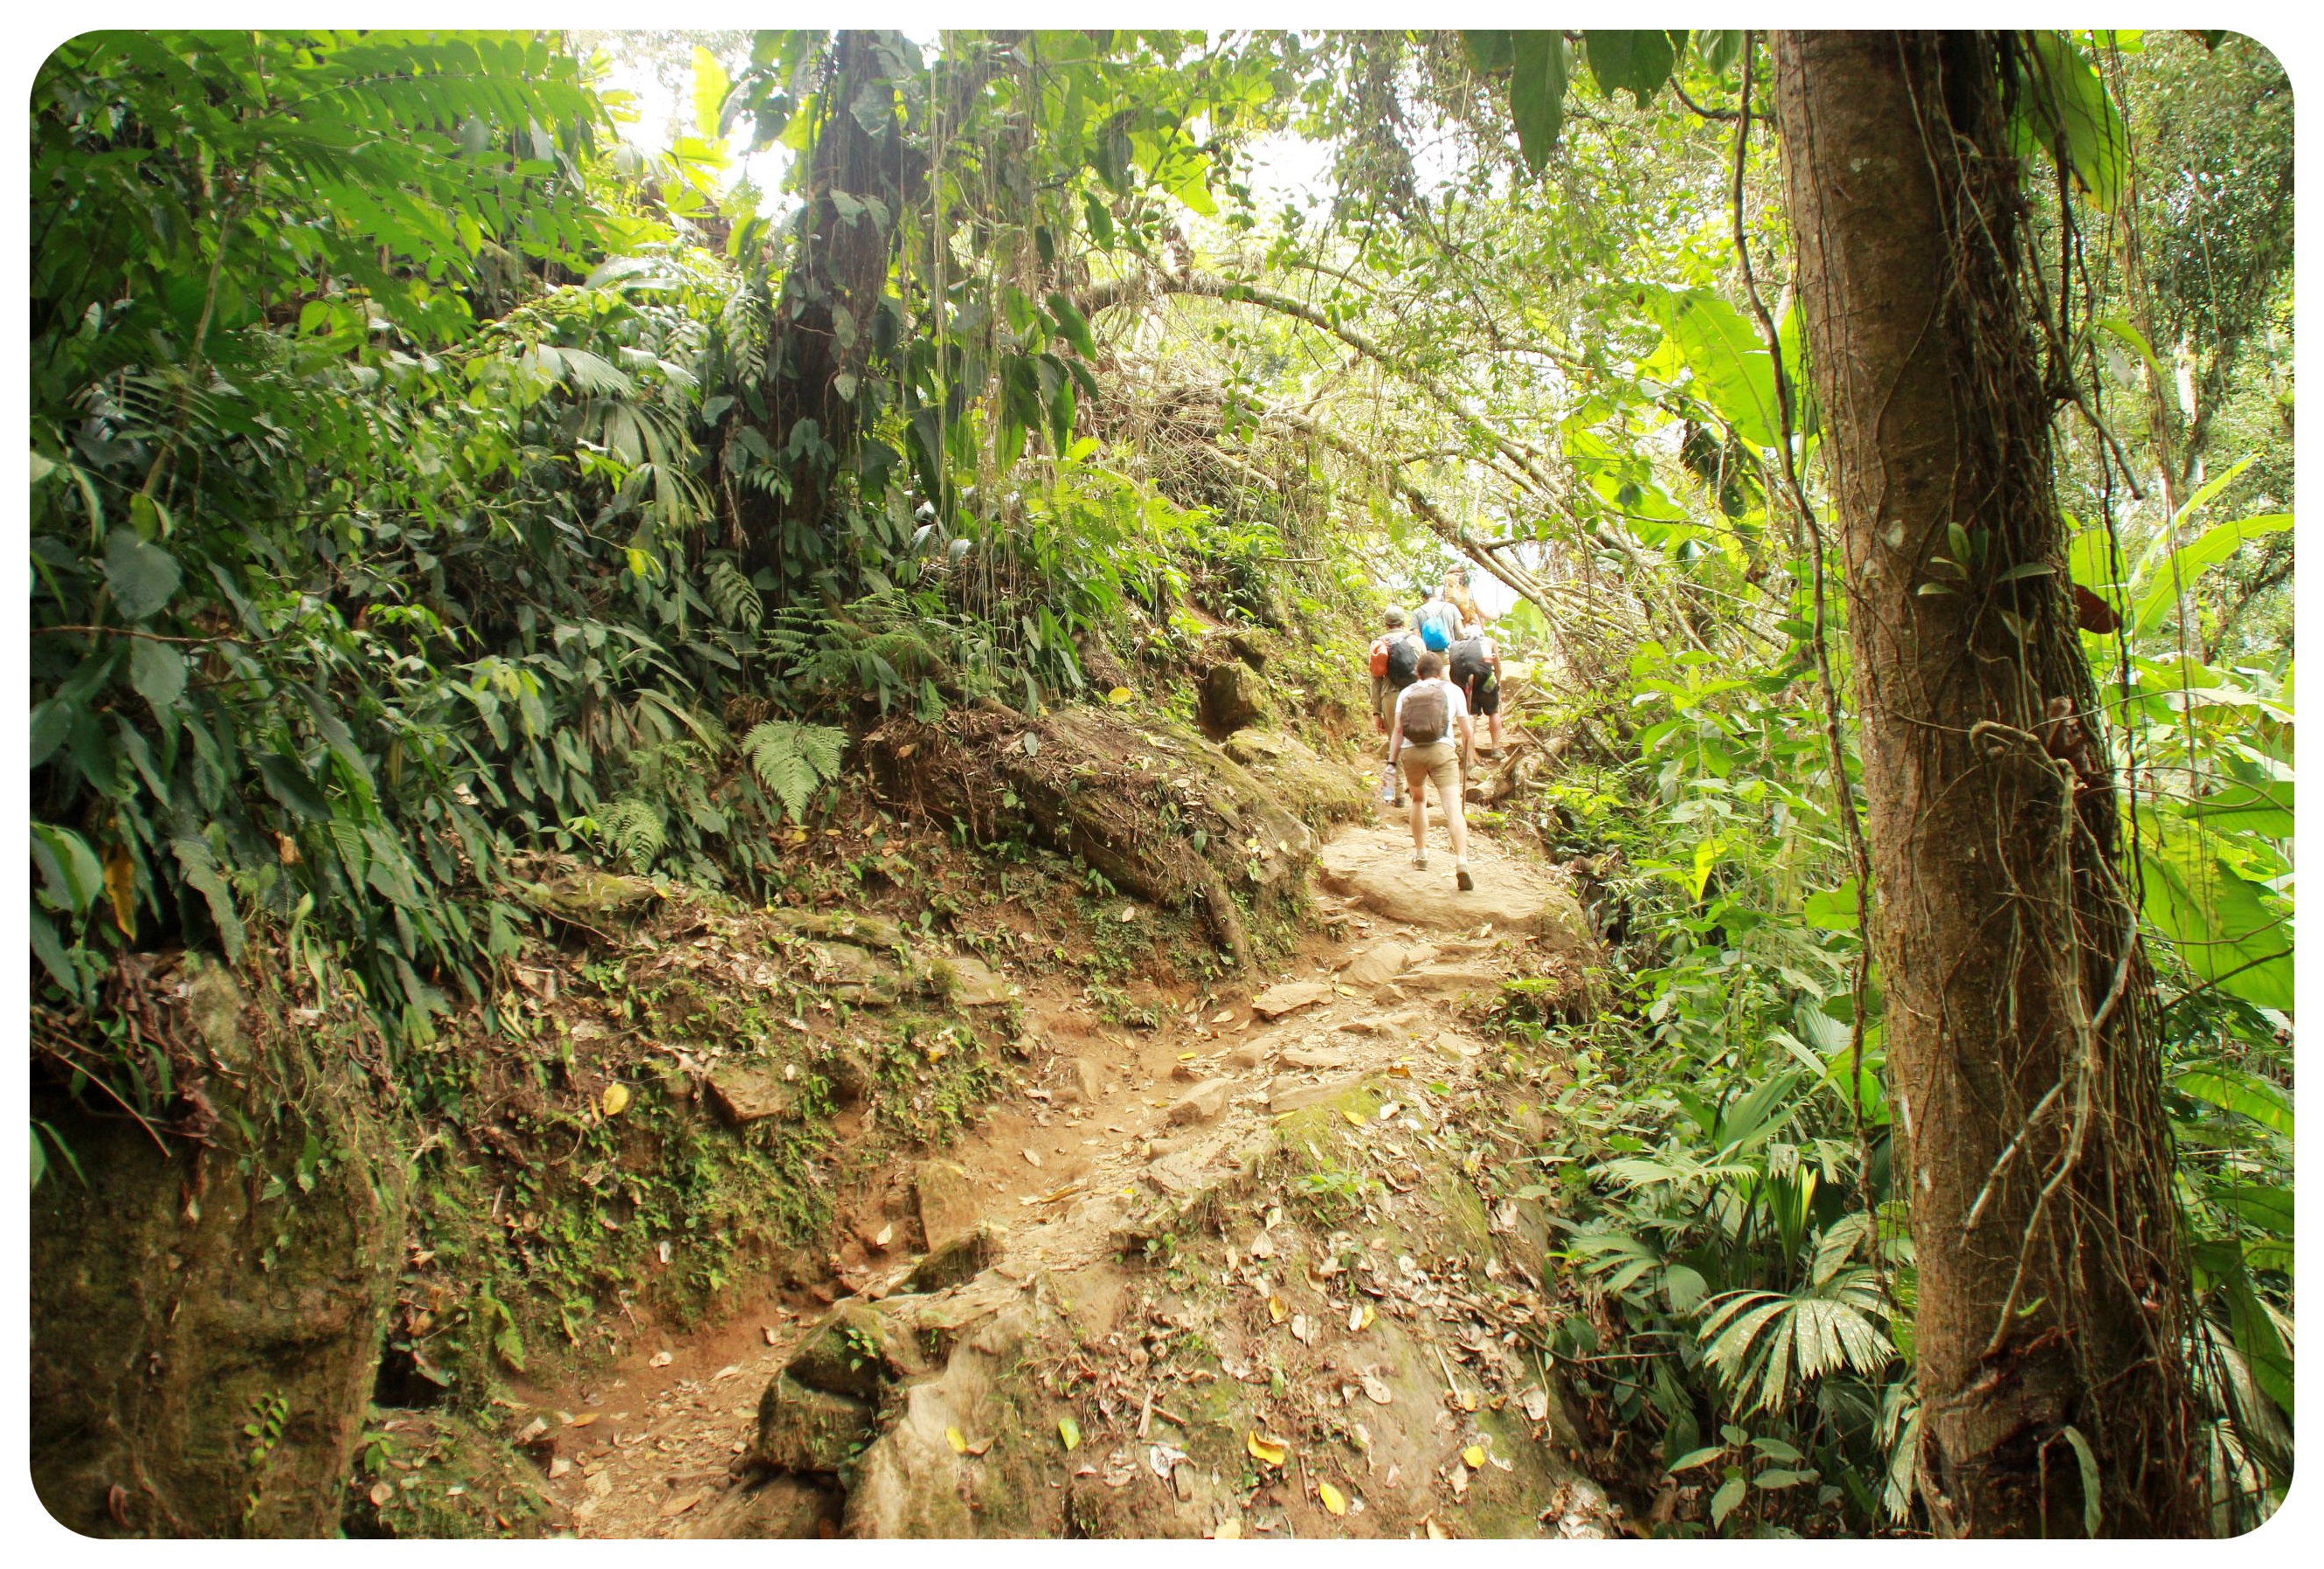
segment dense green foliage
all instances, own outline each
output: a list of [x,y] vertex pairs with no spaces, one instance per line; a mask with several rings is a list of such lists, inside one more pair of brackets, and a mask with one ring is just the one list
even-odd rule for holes
[[[106,1014],[120,955],[165,946],[264,946],[319,991],[346,980],[405,1046],[470,1000],[491,1009],[531,911],[517,886],[556,856],[584,856],[762,899],[784,887],[793,838],[844,771],[848,728],[893,710],[1069,701],[1127,679],[1165,686],[1210,619],[1320,631],[1414,590],[1458,550],[1521,595],[1504,627],[1563,695],[1539,723],[1578,735],[1563,772],[1514,814],[1606,884],[1616,994],[1587,1026],[1543,1027],[1576,1066],[1538,1185],[1561,1206],[1577,1372],[1702,1500],[1677,1528],[1885,1529],[1912,1515],[1912,1258],[1888,1166],[1877,972],[1864,954],[1843,611],[1799,503],[1823,505],[1823,475],[1766,136],[1736,145],[1746,34],[948,34],[934,43],[787,32],[696,63],[695,134],[641,157],[583,60],[531,35],[89,33],[42,67],[32,102],[32,928],[45,1051],[157,1121],[171,1098],[169,1064]],[[2291,1467],[2292,844],[2290,94],[2280,67],[2247,40],[2047,33],[2030,39],[2021,128],[2075,405],[2061,414],[2061,482],[2107,704],[2100,742],[2128,798],[2200,1302],[2217,1491],[2265,1507]],[[1302,134],[1332,149],[1336,200],[1322,212],[1267,208],[1253,150]],[[721,183],[739,150],[791,149],[788,201]],[[821,152],[855,138],[886,193],[843,186]],[[1923,593],[1975,571],[1982,542],[1966,531]]]

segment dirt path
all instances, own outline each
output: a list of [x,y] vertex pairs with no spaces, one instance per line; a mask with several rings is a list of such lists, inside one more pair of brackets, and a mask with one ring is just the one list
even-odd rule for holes
[[[1238,1169],[1290,1112],[1333,1105],[1367,1082],[1392,1094],[1368,1113],[1363,1155],[1379,1168],[1378,1215],[1392,1217],[1444,1172],[1470,1080],[1489,1046],[1459,1020],[1458,998],[1492,991],[1522,936],[1488,920],[1446,928],[1484,909],[1507,916],[1545,884],[1545,872],[1508,858],[1480,835],[1472,845],[1481,898],[1451,904],[1452,861],[1437,824],[1428,873],[1413,873],[1397,815],[1383,810],[1377,825],[1345,829],[1324,852],[1311,933],[1277,973],[1214,997],[1185,997],[1161,1029],[1142,1035],[1100,1026],[1062,980],[1035,978],[1025,997],[1028,1034],[1047,1046],[1042,1081],[939,1156],[960,1168],[983,1221],[1007,1239],[991,1274],[1033,1292],[1044,1281],[1103,1332],[1120,1318],[1127,1279],[1112,1261],[1144,1210],[1195,1198]],[[556,1449],[550,1484],[580,1536],[617,1537],[727,1534],[720,1506],[750,1472],[762,1393],[822,1314],[818,1304],[770,1299],[761,1308],[651,1349],[540,1404]],[[835,1262],[858,1297],[876,1300],[899,1289],[915,1260],[903,1251],[915,1220],[910,1174],[899,1171],[854,1214]],[[1240,1291],[1259,1281],[1261,1332],[1286,1322],[1305,1351],[1323,1354],[1322,1315],[1289,1323],[1283,1305],[1293,1286],[1269,1267],[1273,1238],[1295,1248],[1279,1204],[1259,1206],[1256,1239],[1227,1250],[1221,1278]],[[1390,1371],[1430,1385],[1425,1401],[1448,1407],[1427,1428],[1452,1443],[1488,1380],[1456,1377],[1441,1350],[1431,1367],[1346,1371],[1345,1402]],[[1542,1310],[1520,1249],[1464,1261],[1513,1294]],[[1403,1301],[1375,1292],[1396,1313],[1428,1301],[1427,1273],[1409,1257],[1383,1254]],[[1458,1308],[1443,1315],[1469,1343],[1454,1358],[1523,1366]],[[1228,1375],[1261,1353],[1220,1324],[1208,1337]],[[1370,1323],[1368,1302],[1351,1290],[1329,1301],[1333,1327]],[[1587,1508],[1574,1504],[1566,1534],[1597,1534]],[[1529,1385],[1516,1407],[1538,1418],[1549,1398]],[[1440,1530],[1418,1508],[1397,1512],[1415,1529]],[[1515,1229],[1506,1212],[1489,1223],[1501,1239]],[[1151,1435],[1151,1412],[1139,1412],[1138,1437]],[[1435,924],[1395,918],[1387,909],[1404,909]],[[1304,1500],[1323,1498],[1309,1476]],[[1405,1480],[1391,1461],[1387,1485]]]

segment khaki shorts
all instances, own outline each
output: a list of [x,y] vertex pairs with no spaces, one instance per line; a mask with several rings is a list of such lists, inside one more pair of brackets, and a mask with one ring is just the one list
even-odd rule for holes
[[1458,747],[1449,741],[1422,745],[1406,744],[1397,758],[1406,789],[1416,795],[1426,782],[1434,782],[1442,804],[1459,800],[1462,789]]

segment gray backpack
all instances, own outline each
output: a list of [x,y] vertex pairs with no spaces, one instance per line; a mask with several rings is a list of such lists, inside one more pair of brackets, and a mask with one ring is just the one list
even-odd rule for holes
[[1449,727],[1449,708],[1444,684],[1440,678],[1418,682],[1406,689],[1401,704],[1400,731],[1406,743],[1411,744],[1431,744],[1444,739]]

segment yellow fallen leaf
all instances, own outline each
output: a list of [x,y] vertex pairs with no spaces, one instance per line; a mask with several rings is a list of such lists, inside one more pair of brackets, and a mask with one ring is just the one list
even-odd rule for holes
[[1349,1123],[1360,1127],[1364,1125],[1365,1119],[1360,1114],[1352,1110],[1343,1109],[1343,1116]]
[[1073,1417],[1061,1418],[1058,1424],[1058,1432],[1064,1448],[1068,1452],[1074,1451],[1081,1440],[1081,1434],[1077,1424]]
[[1359,994],[1355,988],[1342,983],[1334,983],[1333,989],[1334,992],[1341,995],[1352,997]]
[[1177,1060],[1183,1062],[1194,1060],[1199,1054],[1189,1052],[1178,1054]]
[[1318,1492],[1320,1500],[1326,1509],[1335,1516],[1346,1515],[1348,1506],[1346,1499],[1332,1483],[1325,1481],[1318,1484]]
[[1270,1296],[1268,1299],[1268,1308],[1271,1320],[1277,1324],[1283,1323],[1288,1315],[1286,1308],[1277,1297]]
[[1213,1534],[1213,1539],[1227,1540],[1241,1539],[1241,1526],[1240,1520],[1231,1518],[1219,1522]]
[[1431,1514],[1425,1521],[1428,1538],[1434,1540],[1443,1540],[1449,1539],[1448,1534]]
[[1285,1463],[1288,1451],[1287,1445],[1284,1441],[1265,1436],[1254,1429],[1248,1434],[1246,1443],[1247,1452],[1254,1458],[1271,1467],[1280,1467]]
[[1125,687],[1117,687],[1109,690],[1106,696],[1109,703],[1118,706],[1133,701],[1134,694],[1131,689]]
[[617,1082],[608,1085],[603,1093],[601,1103],[603,1114],[610,1117],[622,1112],[630,1102],[631,1093],[626,1085]]
[[955,1454],[965,1454],[969,1448],[964,1435],[955,1425],[946,1427],[945,1436],[950,1446]]
[[1472,1470],[1480,1469],[1486,1463],[1486,1453],[1482,1446],[1472,1444],[1463,1449],[1461,1455],[1463,1461]]

